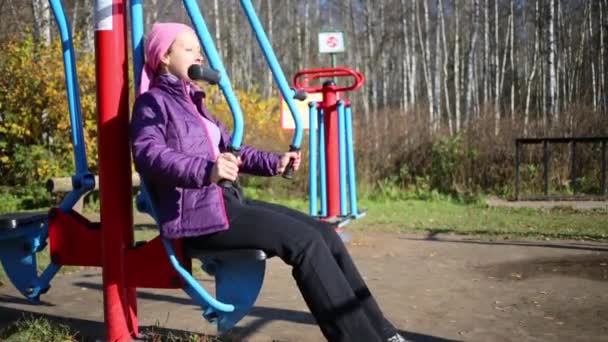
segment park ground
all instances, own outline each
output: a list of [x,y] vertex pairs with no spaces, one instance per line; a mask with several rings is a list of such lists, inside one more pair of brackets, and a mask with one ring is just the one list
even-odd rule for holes
[[[591,239],[550,238],[505,230],[500,233],[478,236],[474,228],[483,223],[468,220],[472,230],[466,235],[456,234],[459,225],[426,231],[408,231],[404,229],[384,229],[384,221],[370,218],[366,230],[357,224],[350,228],[353,238],[348,247],[373,293],[389,319],[412,341],[608,341],[608,244],[603,238]],[[73,332],[78,332],[77,340],[102,339],[104,332],[100,270],[95,268],[72,268],[57,276],[50,291],[42,297],[43,305],[33,306],[22,299],[11,285],[0,286],[0,330],[6,330],[25,317],[41,317],[51,322],[65,325]],[[297,290],[288,267],[274,257],[268,261],[266,279],[259,298],[252,312],[227,335],[219,338],[226,341],[324,341],[321,334]],[[163,335],[165,340],[193,340],[193,334],[202,334],[215,341],[216,329],[202,318],[199,311],[180,290],[139,289],[139,322],[145,332]],[[607,215],[604,211],[584,214],[598,224],[588,235],[604,234]],[[213,284],[210,278],[199,272],[203,285],[211,289]],[[514,211],[511,216],[518,220],[519,211]],[[441,215],[430,215],[437,220],[442,220]],[[25,338],[23,333],[14,339]],[[551,217],[561,215],[553,211]],[[542,212],[529,216],[542,216]]]

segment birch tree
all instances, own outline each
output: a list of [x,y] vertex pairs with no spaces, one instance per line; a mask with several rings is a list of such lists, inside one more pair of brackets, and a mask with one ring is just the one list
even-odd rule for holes
[[461,101],[461,91],[460,68],[460,39],[459,16],[459,1],[455,0],[454,3],[455,29],[454,64],[454,82],[455,100],[454,98],[455,106],[455,131],[458,132],[460,131],[461,119],[461,113],[460,109]]
[[555,27],[555,0],[549,0],[549,11],[548,24],[549,28],[548,41],[548,61],[549,83],[549,109],[552,120],[557,121],[558,117],[556,101],[557,96],[556,94],[557,90],[556,71],[556,50]]
[[39,0],[31,0],[31,6],[33,14],[34,20],[34,37],[37,41],[41,42],[45,45],[49,45],[51,41],[51,20],[50,7],[47,1]]
[[465,115],[464,122],[468,125],[471,117],[472,111],[472,106],[474,87],[473,76],[474,78],[475,58],[475,54],[479,22],[479,0],[473,0],[473,24],[471,28],[471,36],[469,44],[468,54],[467,71],[467,82],[465,100]]

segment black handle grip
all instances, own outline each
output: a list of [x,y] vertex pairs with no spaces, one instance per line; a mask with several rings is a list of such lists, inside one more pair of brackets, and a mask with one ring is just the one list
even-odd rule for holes
[[227,179],[223,179],[219,181],[218,180],[218,185],[223,188],[232,188],[233,186],[233,182]]
[[188,69],[188,77],[192,80],[196,80],[205,81],[211,85],[215,85],[219,83],[220,77],[220,73],[212,69],[203,66],[198,64],[192,64]]
[[299,101],[303,101],[306,100],[308,94],[303,90],[299,89],[296,89],[293,98],[299,100]]
[[[290,159],[282,174],[282,177],[286,179],[293,179],[294,172],[295,172],[294,168],[295,158],[290,158]],[[299,151],[299,148],[293,147],[295,146],[290,145],[289,151],[291,152],[295,152]]]
[[[227,179],[222,179],[218,181],[218,185],[222,187],[223,188],[232,188],[236,186],[238,188],[237,184],[238,182],[238,177],[234,182]],[[231,146],[229,146],[227,150],[227,152],[231,153],[238,159],[240,156],[240,149],[237,149]]]

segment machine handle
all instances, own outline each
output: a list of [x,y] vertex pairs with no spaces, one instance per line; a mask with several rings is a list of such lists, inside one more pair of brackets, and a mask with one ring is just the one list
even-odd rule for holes
[[[314,80],[322,78],[351,77],[354,79],[354,83],[349,86],[334,87],[335,91],[348,91],[355,90],[361,87],[365,80],[365,78],[362,73],[345,67],[337,67],[335,68],[330,68],[308,69],[298,72],[294,77],[294,88],[300,89],[309,93],[317,93],[322,92],[323,86],[310,86],[309,83]],[[305,76],[304,78],[300,80],[301,76]]]
[[[282,177],[286,179],[292,179],[295,170],[294,169],[295,158],[291,157],[285,169],[282,174]],[[296,152],[300,150],[300,149],[295,147],[292,145],[290,145],[289,152]]]

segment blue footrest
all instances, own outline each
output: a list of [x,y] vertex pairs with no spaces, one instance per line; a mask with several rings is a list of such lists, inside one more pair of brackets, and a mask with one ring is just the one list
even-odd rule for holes
[[32,213],[12,213],[0,215],[0,260],[8,277],[16,288],[29,300],[33,302],[37,302],[40,294],[49,289],[47,284],[41,283],[37,271],[36,252],[44,247],[45,241],[40,241],[48,214],[46,213],[34,212]]

